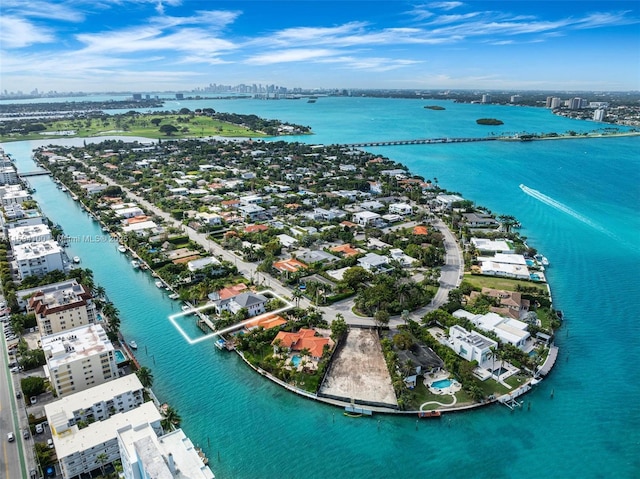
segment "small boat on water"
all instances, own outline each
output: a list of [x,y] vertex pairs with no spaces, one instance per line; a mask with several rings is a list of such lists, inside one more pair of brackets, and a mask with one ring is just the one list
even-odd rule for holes
[[77,264],[81,261],[79,256],[74,256],[72,260],[73,260],[73,262]]
[[184,305],[181,307],[182,311],[187,312],[191,311],[192,309],[191,307],[187,305]]
[[129,341],[129,345],[131,349],[137,350],[138,347],[136,342],[134,340],[130,340],[132,341]]
[[124,253],[126,252],[126,247],[123,245],[119,245],[117,248],[119,252]]
[[137,260],[132,260],[131,263],[132,267],[137,269],[138,268],[140,267],[140,262]]
[[179,294],[177,293],[172,293],[168,296],[170,299],[174,299],[174,300],[179,298]]
[[440,418],[442,414],[441,415],[441,411],[433,410],[429,411],[419,411],[418,413],[418,417],[423,418]]
[[162,281],[160,280],[156,280],[155,283],[156,287],[160,288],[160,289],[164,288],[164,285]]

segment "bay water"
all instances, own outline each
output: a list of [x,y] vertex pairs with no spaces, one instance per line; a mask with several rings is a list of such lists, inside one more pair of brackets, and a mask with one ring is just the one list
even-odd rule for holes
[[[513,412],[498,404],[475,411],[444,415],[442,420],[417,422],[415,417],[376,416],[358,419],[344,417],[341,410],[296,397],[254,373],[233,354],[219,352],[209,340],[189,346],[167,318],[179,310],[179,303],[168,299],[147,273],[133,269],[126,258],[82,209],[46,177],[29,178],[44,213],[63,227],[67,235],[84,239],[69,244],[69,256],[79,255],[121,313],[123,335],[138,342],[138,360],[154,371],[154,393],[179,411],[186,434],[209,455],[211,468],[218,478],[352,477],[356,478],[419,477],[511,478],[526,475],[555,478],[639,477],[640,417],[640,375],[635,361],[640,345],[638,268],[640,264],[640,137],[524,142],[494,142],[386,147],[368,149],[407,165],[413,171],[497,213],[517,216],[529,244],[548,256],[551,264],[546,273],[551,284],[555,308],[562,309],[567,319],[555,342],[561,348],[558,363],[549,376],[524,398],[523,407]],[[467,104],[440,101],[321,97],[312,105],[303,100],[210,100],[169,104],[163,109],[212,107],[216,110],[263,116],[311,126],[316,134],[294,139],[311,143],[346,143],[438,137],[473,137],[495,133],[589,131],[599,127],[596,123],[560,118],[543,109]],[[34,170],[29,152],[41,142],[3,143],[4,150],[12,154],[20,171]],[[475,125],[475,118],[494,117],[505,122],[500,127]],[[186,332],[193,337],[201,334],[190,319],[179,319]],[[422,108],[432,103],[446,106],[442,112]],[[66,143],[82,144],[82,140],[59,140]]]

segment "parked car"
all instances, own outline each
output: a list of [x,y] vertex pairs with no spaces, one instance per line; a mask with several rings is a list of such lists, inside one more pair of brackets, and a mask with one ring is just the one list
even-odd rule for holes
[[40,424],[36,424],[35,428],[35,432],[38,434],[40,434],[44,432],[44,428],[43,424],[39,423]]
[[16,394],[16,398],[19,399],[22,397],[21,391],[17,391]]
[[30,435],[30,433],[29,429],[24,429],[23,432],[23,438],[25,439],[29,439]]
[[8,442],[13,442],[15,439],[14,433],[13,432],[9,432],[7,435],[7,438]]
[[54,448],[53,440],[50,437],[47,441],[47,445],[50,449]]
[[30,402],[32,405],[37,403],[37,398],[36,396],[32,396],[31,398],[30,396]]

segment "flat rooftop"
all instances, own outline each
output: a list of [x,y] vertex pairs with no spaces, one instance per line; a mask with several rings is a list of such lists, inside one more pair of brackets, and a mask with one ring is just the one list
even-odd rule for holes
[[48,360],[49,369],[54,370],[64,364],[88,357],[115,350],[113,346],[102,326],[98,324],[92,324],[68,330],[43,337],[41,340],[42,347]]

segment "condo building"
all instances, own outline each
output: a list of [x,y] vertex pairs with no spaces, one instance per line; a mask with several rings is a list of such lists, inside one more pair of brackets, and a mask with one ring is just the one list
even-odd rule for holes
[[[31,294],[27,306],[27,312],[34,312],[41,336],[45,336],[96,323],[96,307],[91,294],[85,286],[78,284],[76,280],[71,280],[28,290],[26,294]],[[21,291],[17,296],[24,297],[25,293]]]

